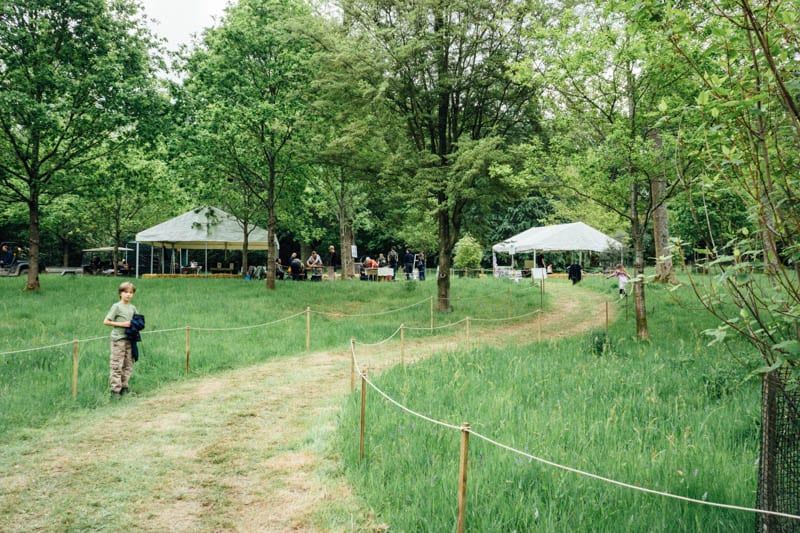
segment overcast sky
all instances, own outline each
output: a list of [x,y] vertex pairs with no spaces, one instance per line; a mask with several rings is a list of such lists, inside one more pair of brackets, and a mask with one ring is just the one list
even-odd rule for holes
[[167,45],[170,50],[177,50],[179,46],[190,42],[192,34],[200,34],[204,28],[215,25],[222,15],[228,0],[141,0],[148,18],[158,20],[153,25],[153,30],[159,35],[167,39]]

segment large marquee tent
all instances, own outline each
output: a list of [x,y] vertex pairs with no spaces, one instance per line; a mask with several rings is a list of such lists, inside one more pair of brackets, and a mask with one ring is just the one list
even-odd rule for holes
[[511,254],[513,263],[513,255],[521,253],[534,253],[534,260],[537,252],[548,251],[583,251],[606,252],[617,250],[622,250],[622,244],[618,241],[582,222],[570,223],[530,228],[493,246],[493,265],[497,268],[496,252]]
[[[206,206],[194,209],[136,234],[137,252],[137,278],[139,273],[139,245],[143,244],[161,248],[184,250],[195,249],[210,250],[243,250],[245,232],[241,223],[237,218],[218,208]],[[267,250],[269,241],[268,231],[257,226],[249,226],[248,231],[248,250]],[[208,272],[206,252],[205,272]]]

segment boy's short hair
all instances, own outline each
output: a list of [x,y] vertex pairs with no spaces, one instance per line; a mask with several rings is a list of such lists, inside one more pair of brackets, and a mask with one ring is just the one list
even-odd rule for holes
[[132,282],[124,282],[122,283],[121,283],[118,289],[118,294],[120,294],[124,291],[128,289],[131,289],[134,294],[136,292],[136,288]]

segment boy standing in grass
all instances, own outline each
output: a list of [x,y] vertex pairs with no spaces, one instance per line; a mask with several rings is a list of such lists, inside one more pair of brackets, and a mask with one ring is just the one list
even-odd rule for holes
[[135,286],[130,282],[123,282],[118,289],[120,301],[112,305],[104,320],[104,324],[113,328],[111,332],[110,381],[112,398],[128,393],[128,383],[131,373],[133,364],[132,353],[132,345],[126,334],[126,328],[130,327],[134,314],[138,312],[135,306],[130,304],[135,292]]

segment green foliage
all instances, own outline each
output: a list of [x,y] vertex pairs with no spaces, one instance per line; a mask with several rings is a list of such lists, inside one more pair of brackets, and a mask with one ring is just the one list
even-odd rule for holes
[[[212,183],[198,188],[210,188],[212,196],[235,198],[226,205],[241,219],[264,220],[271,235],[277,234],[278,217],[288,212],[296,222],[308,220],[310,211],[302,208],[307,167],[302,164],[307,140],[307,130],[314,121],[309,85],[314,77],[311,59],[315,47],[308,35],[296,30],[310,20],[308,8],[302,3],[289,0],[242,0],[228,10],[221,24],[207,33],[184,65],[187,76],[183,89],[186,119],[182,133],[187,137],[187,143],[177,143],[186,148],[185,166],[197,173],[212,171]],[[271,240],[269,254],[275,257],[276,251]],[[298,223],[285,223],[296,232]],[[271,287],[274,280],[270,269],[268,283]]]
[[[150,55],[155,43],[141,20],[136,17],[134,4],[127,0],[116,2],[86,1],[25,0],[0,3],[0,104],[4,126],[0,135],[0,185],[5,195],[29,208],[31,275],[34,279],[38,263],[40,210],[56,197],[78,191],[89,181],[82,170],[91,162],[136,139],[151,138],[163,101],[156,90],[155,61]],[[29,278],[29,288],[38,289],[38,281]]]
[[[636,7],[637,19],[658,20],[657,29],[672,42],[675,52],[690,69],[696,93],[660,107],[668,117],[680,117],[678,156],[692,162],[702,162],[696,179],[684,182],[687,194],[682,208],[690,213],[694,227],[684,233],[692,245],[700,241],[711,260],[707,266],[714,275],[712,279],[692,278],[691,283],[704,307],[725,324],[709,331],[716,339],[724,339],[732,331],[748,340],[763,357],[763,372],[782,367],[796,373],[797,354],[792,348],[797,342],[800,299],[797,289],[797,231],[800,226],[800,199],[797,194],[800,160],[796,156],[800,135],[800,104],[797,91],[788,89],[797,84],[796,59],[798,48],[797,2],[775,4],[743,1],[720,10],[702,3],[667,9],[661,2],[645,2]],[[702,240],[691,236],[692,230],[704,232]]]
[[457,242],[454,248],[454,267],[462,269],[475,269],[480,268],[480,264],[483,254],[483,249],[479,242],[469,234],[466,234]]
[[[449,269],[453,247],[462,234],[465,210],[485,197],[508,194],[515,186],[501,173],[492,171],[493,166],[504,164],[508,146],[528,141],[539,129],[538,87],[530,84],[509,83],[512,62],[527,52],[522,34],[537,17],[520,4],[482,0],[467,2],[401,1],[388,4],[374,0],[345,0],[341,4],[348,31],[367,51],[359,62],[372,68],[358,79],[371,86],[394,115],[393,124],[403,124],[403,137],[394,136],[390,142],[393,156],[386,159],[382,174],[394,181],[396,194],[404,208],[400,222],[428,220],[429,225],[437,230],[439,268]],[[449,291],[450,277],[437,278],[444,299]],[[426,237],[415,231],[402,235],[408,239]]]

